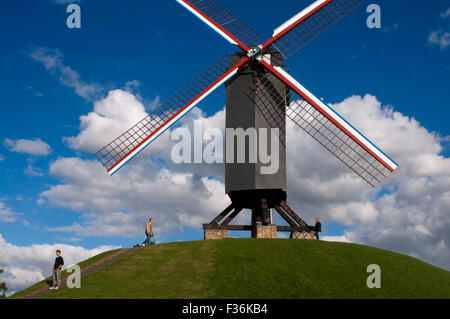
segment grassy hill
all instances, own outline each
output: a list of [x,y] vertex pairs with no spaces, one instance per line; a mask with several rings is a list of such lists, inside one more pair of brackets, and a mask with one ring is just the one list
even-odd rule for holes
[[[86,277],[82,278],[82,289],[63,288],[46,294],[41,298],[240,298],[450,298],[450,272],[430,265],[411,257],[376,248],[352,244],[317,241],[279,239],[273,240],[230,239],[221,241],[203,241],[171,243],[142,248]],[[366,271],[368,264],[379,264],[382,272],[382,289],[368,289],[366,285],[368,275]],[[17,297],[46,284],[42,282],[12,297]],[[85,264],[93,263],[88,260]]]

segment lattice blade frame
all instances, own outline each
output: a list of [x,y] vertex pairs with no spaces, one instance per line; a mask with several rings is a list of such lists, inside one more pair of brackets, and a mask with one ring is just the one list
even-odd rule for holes
[[213,29],[228,41],[233,44],[238,46],[246,52],[253,46],[261,43],[262,36],[260,35],[246,24],[231,13],[220,4],[214,0],[178,0],[176,1],[187,9]]
[[[286,110],[286,116],[292,120],[307,133],[334,155],[369,184],[374,187],[380,183],[396,169],[398,165],[339,115],[331,108],[327,106],[303,87],[280,67],[273,67],[266,63],[262,62],[265,66],[288,85],[292,90],[291,94],[287,94],[285,100],[278,98],[272,98],[259,101],[260,104],[267,104],[266,108],[273,107],[284,107],[288,106]],[[257,78],[258,86],[270,91],[267,78],[264,76],[258,79]]]
[[263,45],[264,49],[273,46],[282,53],[285,59],[301,49],[315,38],[331,27],[356,8],[366,0],[318,0],[296,15],[274,31],[273,37]]
[[104,147],[95,154],[97,158],[106,168],[111,175],[118,171],[121,167],[139,153],[166,130],[180,119],[208,95],[225,82],[237,73],[238,69],[250,60],[247,56],[230,68],[231,57],[224,55],[192,82],[162,105],[157,110],[150,114],[119,137]]

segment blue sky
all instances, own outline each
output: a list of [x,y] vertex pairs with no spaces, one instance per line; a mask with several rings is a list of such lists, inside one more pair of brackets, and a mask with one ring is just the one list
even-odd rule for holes
[[[7,0],[2,2],[0,25],[0,97],[2,113],[0,132],[0,154],[4,160],[0,161],[0,200],[12,211],[18,214],[18,222],[0,222],[0,234],[10,243],[25,246],[38,243],[66,242],[72,235],[48,231],[48,229],[79,222],[80,216],[66,208],[49,205],[38,205],[39,195],[61,180],[48,173],[50,163],[60,158],[77,156],[83,159],[93,159],[92,154],[72,150],[62,138],[79,134],[79,117],[92,111],[94,100],[78,96],[72,88],[61,84],[58,73],[54,74],[29,55],[40,47],[58,51],[65,65],[77,72],[84,83],[99,85],[99,96],[106,96],[109,90],[124,88],[129,81],[139,81],[138,93],[144,104],[149,107],[155,99],[165,100],[185,85],[223,54],[237,50],[174,1],[95,1],[85,0],[80,3],[82,11],[82,29],[72,31],[65,26],[65,7],[52,0],[33,1]],[[337,103],[353,95],[373,94],[385,105],[391,105],[402,114],[415,118],[423,127],[444,137],[449,136],[450,67],[449,48],[429,41],[431,32],[449,32],[449,19],[442,17],[449,6],[448,1],[440,0],[428,2],[424,8],[424,1],[394,1],[378,0],[382,13],[382,28],[378,30],[366,28],[365,4],[287,61],[292,75],[303,85],[328,102]],[[227,0],[223,5],[268,39],[275,28],[308,5],[310,1],[300,0],[279,0],[273,9],[273,1],[263,0],[255,1]],[[11,152],[4,139],[40,139],[52,147],[49,155],[41,156]],[[130,238],[114,236],[91,236],[76,244],[89,248],[107,244],[128,246],[142,240],[142,233]],[[200,106],[206,115],[213,115],[224,106],[224,90],[220,89]],[[163,241],[201,239],[201,230],[184,227],[183,231],[166,234]],[[326,235],[339,236],[349,227],[338,223],[332,223],[325,227]],[[448,157],[450,151],[444,140],[442,155]],[[26,173],[27,164],[33,166],[35,174]]]

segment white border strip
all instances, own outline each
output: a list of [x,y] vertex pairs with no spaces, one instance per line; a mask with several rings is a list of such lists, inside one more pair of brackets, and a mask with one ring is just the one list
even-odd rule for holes
[[238,43],[237,43],[230,37],[205,18],[182,0],[175,0],[191,12],[208,25],[223,37],[228,41],[233,44],[238,46]]
[[399,166],[395,163],[380,150],[376,146],[360,133],[355,129],[346,121],[339,115],[333,110],[322,102],[321,100],[317,98],[299,83],[296,80],[280,67],[273,67],[285,77],[301,91],[305,94],[312,100],[316,103],[328,114],[339,123],[354,136],[381,159],[394,170]]
[[301,19],[319,6],[328,1],[330,0],[317,0],[309,6],[293,17],[287,21],[282,25],[276,29],[275,28],[273,36],[275,36],[282,32],[296,22]]
[[135,156],[138,154],[147,146],[163,133],[171,126],[174,124],[193,108],[207,96],[212,92],[219,86],[225,82],[230,78],[236,74],[239,68],[237,68],[206,92],[196,100],[189,105],[186,109],[169,122],[160,128],[159,128],[157,133],[155,134],[148,140],[136,149],[126,157],[121,160],[118,165],[114,167],[111,171],[107,172],[111,175],[114,175],[119,169]]

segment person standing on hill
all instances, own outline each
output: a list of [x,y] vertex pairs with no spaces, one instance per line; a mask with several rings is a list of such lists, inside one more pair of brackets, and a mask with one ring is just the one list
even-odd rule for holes
[[61,270],[64,264],[64,260],[62,256],[61,257],[61,252],[62,251],[58,250],[56,252],[56,256],[55,261],[52,272],[53,274],[53,284],[51,288],[50,286],[50,290],[58,290],[61,284]]
[[143,246],[150,245],[152,244],[151,239],[154,235],[152,230],[152,226],[154,219],[152,218],[151,217],[147,223],[146,222],[145,232],[146,236],[146,240],[142,243]]
[[315,235],[317,240],[319,240],[319,234],[321,231],[322,224],[321,223],[319,219],[320,218],[316,218],[315,231]]

